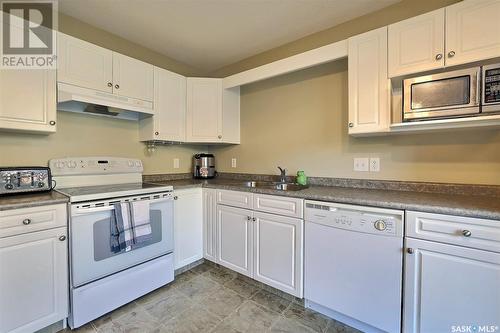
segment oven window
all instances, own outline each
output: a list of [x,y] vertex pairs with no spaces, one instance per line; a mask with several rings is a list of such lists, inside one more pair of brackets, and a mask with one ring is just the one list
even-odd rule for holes
[[456,77],[439,80],[417,83],[411,85],[411,108],[414,110],[434,108],[453,106],[466,105],[470,104],[470,76],[459,76],[461,77]]
[[[94,260],[97,261],[103,260],[126,252],[124,250],[116,253],[111,250],[110,238],[111,238],[110,224],[112,219],[109,217],[98,221],[93,224],[94,256]],[[161,241],[162,239],[162,227],[161,222],[162,218],[160,210],[150,210],[150,221],[152,233],[152,239],[146,241],[136,248],[132,247],[131,252],[137,248],[142,248]]]

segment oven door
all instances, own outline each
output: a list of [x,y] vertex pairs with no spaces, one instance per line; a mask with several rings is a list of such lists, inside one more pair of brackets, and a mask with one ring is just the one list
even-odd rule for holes
[[171,196],[164,198],[150,199],[150,220],[153,238],[145,242],[138,248],[115,253],[111,250],[110,233],[114,210],[113,202],[131,200],[127,198],[111,202],[106,202],[97,207],[91,203],[80,203],[71,205],[70,236],[71,272],[72,285],[76,287],[125,269],[173,251],[173,202]]
[[404,100],[403,103],[403,119],[407,121],[425,118],[433,118],[448,117],[469,114],[476,114],[480,112],[479,106],[480,102],[480,67],[476,67],[467,69],[444,73],[424,76],[404,80],[403,89]]

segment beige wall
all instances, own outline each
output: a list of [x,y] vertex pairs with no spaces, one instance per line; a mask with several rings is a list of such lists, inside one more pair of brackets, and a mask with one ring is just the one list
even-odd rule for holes
[[[462,131],[362,138],[348,136],[346,127],[348,106],[347,75],[347,60],[336,62],[241,87],[241,146],[214,147],[210,150],[216,154],[218,170],[226,172],[267,173],[277,174],[276,165],[286,167],[291,175],[300,169],[313,176],[467,183],[492,184],[500,185],[500,131],[493,129],[479,129]],[[241,61],[214,72],[213,76],[225,76],[340,40],[373,29],[457,2],[457,0],[404,0],[397,4]],[[371,157],[381,158],[381,169],[380,173],[353,172],[353,157]],[[232,157],[237,158],[237,168],[231,168]]]
[[[34,135],[23,133],[16,133],[0,132],[0,165],[5,166],[34,165],[47,165],[48,159],[72,156],[84,156],[101,155],[139,158],[143,160],[146,173],[174,173],[191,172],[191,158],[194,153],[207,150],[206,146],[179,145],[171,146],[159,146],[153,155],[148,155],[144,144],[139,142],[137,122],[63,112],[58,112],[58,125],[56,134],[46,135]],[[59,28],[63,32],[164,68],[186,75],[196,75],[196,70],[188,66],[99,29],[68,16],[60,15],[59,20]],[[180,169],[173,169],[173,158],[180,158]]]
[[[264,173],[278,174],[277,165],[288,168],[289,174],[295,174],[297,170],[305,170],[307,175],[314,176],[443,182],[490,184],[500,185],[500,131],[482,129],[432,134],[405,135],[363,138],[355,138],[347,135],[347,61],[343,60],[245,86],[241,91],[241,146],[215,147],[209,150],[216,154],[217,170],[227,172]],[[353,172],[353,157],[370,157],[381,157],[381,173]],[[237,158],[237,168],[231,168],[232,157]]]
[[[191,158],[194,153],[207,150],[206,146],[189,146],[181,145],[159,146],[154,154],[148,155],[145,144],[139,142],[137,122],[63,112],[58,112],[58,128],[56,133],[49,135],[43,135],[19,133],[0,133],[0,165],[5,166],[36,165],[46,166],[49,159],[76,156],[112,156],[138,158],[143,160],[146,174],[160,173],[179,173],[191,171]],[[180,158],[180,169],[173,169],[173,158]]]

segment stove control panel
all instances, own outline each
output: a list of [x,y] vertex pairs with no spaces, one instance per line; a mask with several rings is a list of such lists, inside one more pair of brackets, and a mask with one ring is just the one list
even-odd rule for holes
[[52,182],[50,169],[46,167],[10,167],[6,168],[0,168],[0,194],[10,194],[30,192],[38,192],[51,190]]
[[111,157],[76,157],[72,158],[53,159],[48,162],[54,176],[71,175],[98,175],[109,174],[132,173],[142,173],[143,169],[142,161],[138,159]]

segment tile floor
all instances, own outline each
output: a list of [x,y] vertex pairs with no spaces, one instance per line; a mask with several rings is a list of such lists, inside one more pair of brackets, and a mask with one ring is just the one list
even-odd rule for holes
[[205,262],[177,276],[175,281],[90,323],[72,332],[166,332],[170,333],[185,332],[229,333],[248,332],[333,333],[354,333],[358,331],[305,308],[300,300],[215,264],[205,261]]

